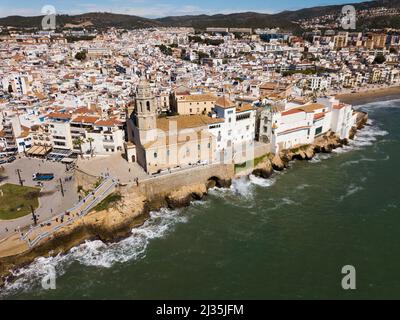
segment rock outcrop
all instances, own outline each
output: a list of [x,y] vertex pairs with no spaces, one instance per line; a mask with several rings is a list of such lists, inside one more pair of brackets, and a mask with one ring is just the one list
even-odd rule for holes
[[252,173],[253,175],[266,179],[270,178],[273,173],[274,170],[273,167],[271,160],[268,158],[256,166]]
[[197,184],[189,186],[185,186],[166,195],[162,194],[158,196],[154,196],[149,200],[135,188],[131,190],[126,190],[122,199],[107,210],[92,213],[65,227],[55,233],[37,246],[21,254],[9,257],[0,258],[0,288],[7,277],[10,281],[10,270],[27,265],[32,262],[38,257],[44,257],[67,253],[70,249],[90,240],[100,240],[107,243],[120,241],[122,239],[128,237],[131,233],[133,228],[143,225],[148,218],[151,211],[155,211],[167,206],[172,209],[182,208],[188,206],[194,200],[202,200],[207,194],[208,189],[216,187],[223,188],[230,187],[232,180],[228,179],[221,179],[217,177],[211,177],[207,184]]
[[178,190],[173,192],[165,198],[167,202],[169,208],[176,209],[189,206],[192,201],[197,200],[202,200],[207,194],[207,189],[206,185],[202,184],[187,187],[185,186]]
[[357,130],[361,130],[362,129],[367,125],[369,117],[368,118],[368,113],[363,112],[359,111],[357,111]]
[[286,166],[280,155],[277,154],[272,158],[271,163],[271,164],[274,170],[279,171],[283,171],[286,167]]
[[138,194],[133,194],[132,197],[125,197],[112,208],[103,211],[93,212],[56,232],[52,236],[28,251],[21,254],[9,257],[0,258],[0,288],[6,278],[10,276],[10,270],[18,267],[22,267],[31,263],[38,257],[54,256],[68,252],[72,248],[90,240],[101,240],[105,242],[116,242],[130,235],[133,228],[141,226],[148,219],[150,208],[146,202],[146,198]]

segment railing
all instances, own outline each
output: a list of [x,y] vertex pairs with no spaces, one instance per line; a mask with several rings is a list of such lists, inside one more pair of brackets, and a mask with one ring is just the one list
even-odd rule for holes
[[[78,212],[77,216],[67,220],[48,231],[41,233],[35,238],[32,240],[28,238],[33,233],[50,224],[54,223],[56,219],[61,219],[68,214],[65,213],[60,214],[40,224],[40,226],[34,227],[30,229],[27,233],[21,236],[21,240],[26,241],[30,248],[34,246],[44,239],[50,236],[64,227],[87,215],[93,208],[106,198],[117,185],[118,183],[116,179],[111,178],[107,178],[99,187],[85,198],[69,210],[67,211],[71,214],[73,211]],[[112,183],[103,191],[99,194],[96,194],[110,182]],[[89,203],[90,203],[85,209],[81,210],[79,209],[84,206]]]

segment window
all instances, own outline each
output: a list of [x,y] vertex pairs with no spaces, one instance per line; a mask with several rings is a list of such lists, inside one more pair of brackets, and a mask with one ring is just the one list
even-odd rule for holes
[[323,127],[322,126],[318,128],[315,130],[315,135],[318,135],[322,133]]
[[146,102],[147,110],[148,111],[150,112],[151,111],[150,108],[150,102],[148,101]]
[[250,113],[246,113],[248,114],[238,115],[236,118],[237,121],[248,119],[250,118]]
[[156,159],[158,156],[157,152],[154,152],[154,158]]

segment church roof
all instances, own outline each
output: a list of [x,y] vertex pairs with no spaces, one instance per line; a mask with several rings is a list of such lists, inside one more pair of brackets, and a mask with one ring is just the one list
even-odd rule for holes
[[215,105],[219,106],[223,108],[231,108],[235,107],[235,103],[225,96],[218,98],[217,101],[216,100]]
[[218,118],[213,118],[208,116],[202,115],[190,115],[186,116],[177,116],[157,119],[157,128],[165,132],[168,132],[172,123],[176,123],[177,129],[179,130],[192,128],[191,129],[199,128],[200,129],[211,124],[224,122],[224,119]]

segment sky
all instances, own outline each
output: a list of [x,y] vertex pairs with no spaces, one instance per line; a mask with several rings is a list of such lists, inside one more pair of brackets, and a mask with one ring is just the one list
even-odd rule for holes
[[[211,14],[253,11],[263,13],[276,13],[285,10],[295,10],[307,7],[336,4],[344,4],[347,0],[200,0],[96,0],[48,0],[44,1],[38,0],[0,0],[0,17],[12,15],[34,16],[41,15],[42,8],[47,5],[53,5],[57,13],[64,14],[77,14],[91,12],[104,12],[121,13],[151,18],[155,18],[169,16],[197,14]],[[363,2],[360,0],[355,0],[350,3]]]

